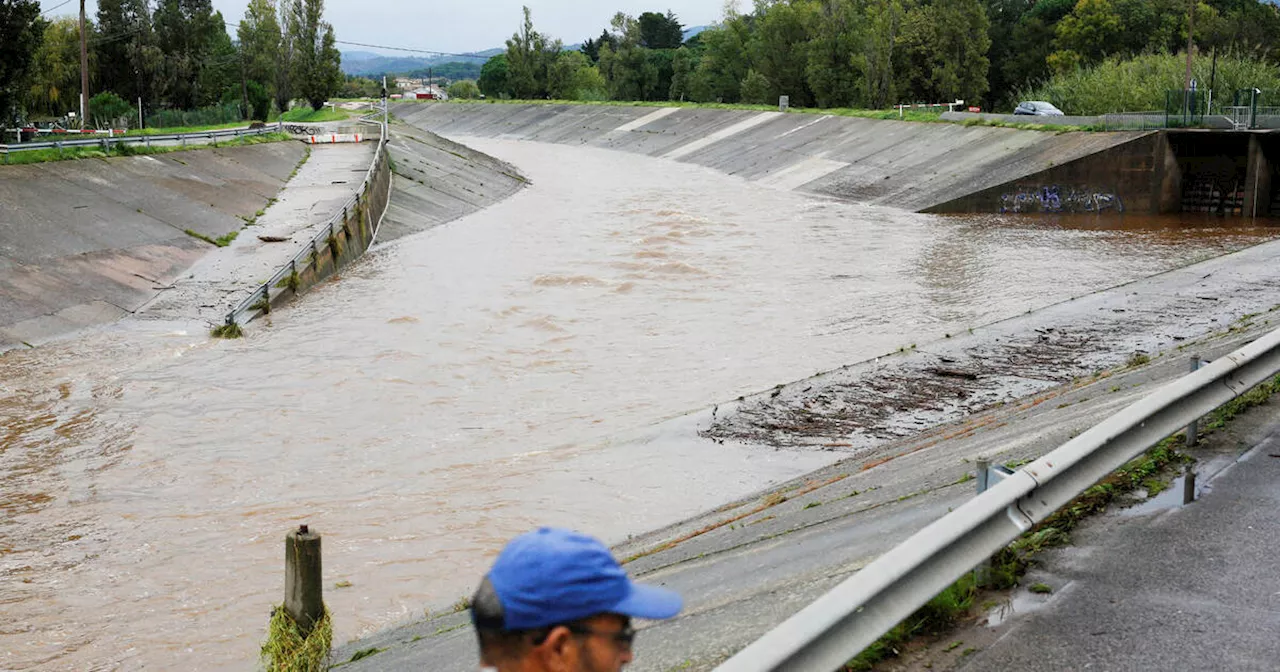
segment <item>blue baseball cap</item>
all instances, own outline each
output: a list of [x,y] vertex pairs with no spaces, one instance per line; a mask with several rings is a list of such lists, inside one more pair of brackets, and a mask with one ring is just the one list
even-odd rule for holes
[[606,613],[649,619],[665,619],[677,615],[682,607],[682,598],[676,593],[666,589],[633,583],[604,544],[592,537],[569,530],[545,527],[516,537],[506,545],[487,576],[503,608],[503,630],[526,630],[543,628]]

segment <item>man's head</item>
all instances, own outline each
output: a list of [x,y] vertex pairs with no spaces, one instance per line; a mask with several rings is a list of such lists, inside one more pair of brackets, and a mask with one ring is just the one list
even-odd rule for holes
[[545,528],[519,536],[505,547],[472,599],[472,619],[478,634],[482,664],[507,672],[616,672],[632,660],[631,643],[634,636],[630,618],[669,619],[681,610],[681,598],[669,590],[632,583],[604,545],[588,536],[561,529]]

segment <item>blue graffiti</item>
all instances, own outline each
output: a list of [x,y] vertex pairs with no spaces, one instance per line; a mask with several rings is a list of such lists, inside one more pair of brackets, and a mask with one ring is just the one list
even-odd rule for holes
[[1000,198],[1000,213],[1086,213],[1113,210],[1118,213],[1124,213],[1123,203],[1118,195],[1096,191],[1071,188],[1064,193],[1057,184],[1002,194]]

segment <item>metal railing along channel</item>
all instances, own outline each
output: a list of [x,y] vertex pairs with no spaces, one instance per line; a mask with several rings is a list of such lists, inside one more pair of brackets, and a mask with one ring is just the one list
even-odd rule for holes
[[7,162],[8,155],[22,152],[49,149],[68,149],[90,147],[99,147],[108,152],[112,146],[125,145],[141,145],[149,147],[152,143],[167,142],[177,142],[184,146],[191,140],[206,140],[213,142],[223,138],[237,138],[279,132],[283,130],[282,124],[278,123],[256,128],[246,128],[215,130],[178,134],[166,134],[127,136],[128,135],[36,142],[29,142],[18,144],[0,144],[0,162]]
[[1279,329],[1167,385],[994,484],[984,492],[910,537],[773,629],[715,669],[719,672],[817,671],[836,670],[957,579],[973,569],[1113,471],[1220,406],[1280,373],[1280,333]]
[[[350,210],[360,207],[362,199],[372,198],[377,171],[387,152],[387,126],[385,122],[361,117],[360,122],[378,125],[380,131],[374,156],[356,194],[344,203],[328,220],[321,224],[315,235],[298,252],[290,261],[283,265],[263,284],[228,312],[224,321],[226,325],[243,324],[252,320],[257,314],[270,312],[271,288],[280,286],[284,280],[297,275],[300,263],[303,267],[316,264],[320,252],[343,226]],[[381,220],[370,222],[375,237]],[[386,199],[389,204],[390,188],[389,182],[386,186]]]

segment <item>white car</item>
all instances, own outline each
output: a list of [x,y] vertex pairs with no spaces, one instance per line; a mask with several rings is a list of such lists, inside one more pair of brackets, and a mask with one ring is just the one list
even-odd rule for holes
[[1025,101],[1018,104],[1013,113],[1015,115],[1052,116],[1064,116],[1063,112],[1050,103],[1041,101]]

